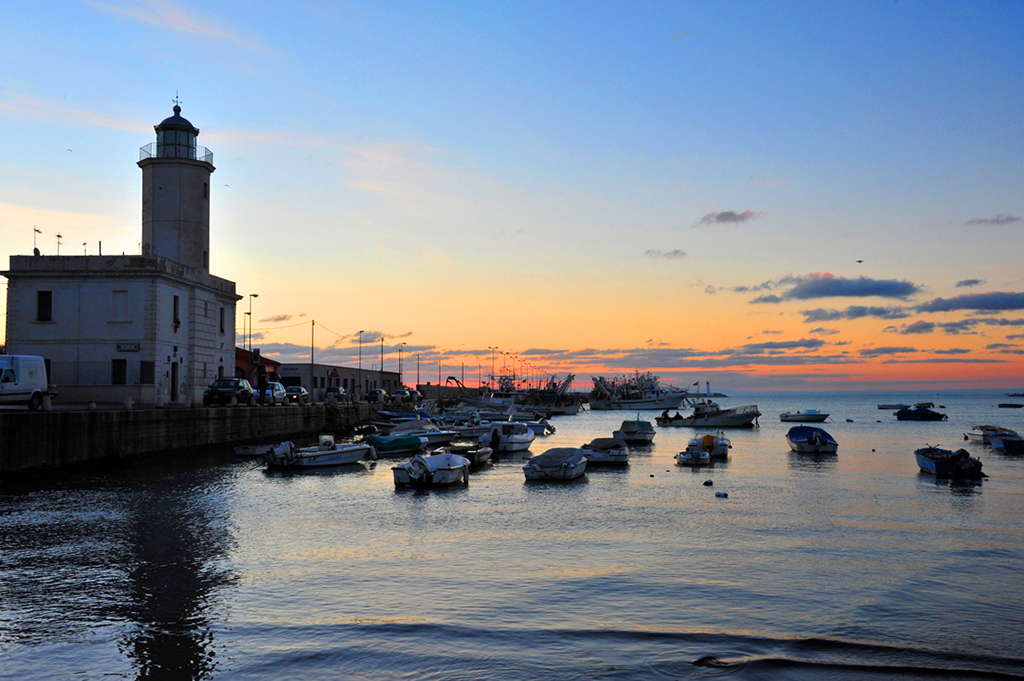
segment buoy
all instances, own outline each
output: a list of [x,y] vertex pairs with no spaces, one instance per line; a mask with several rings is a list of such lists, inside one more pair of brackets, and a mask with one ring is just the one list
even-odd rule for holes
[[715,496],[719,498],[728,498],[728,494],[725,492],[717,492],[716,491]]
[[713,486],[713,481],[710,479],[706,480],[703,483],[704,486]]
[[649,474],[651,475],[649,476],[653,478],[655,476],[653,474]]
[[851,423],[853,422],[853,420],[848,418],[847,417],[846,422]]
[[870,450],[873,452],[877,451],[873,448]]

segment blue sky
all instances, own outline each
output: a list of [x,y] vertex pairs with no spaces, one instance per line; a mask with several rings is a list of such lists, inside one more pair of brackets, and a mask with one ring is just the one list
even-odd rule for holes
[[[317,355],[347,361],[355,333],[407,343],[430,362],[471,363],[497,345],[548,370],[602,373],[649,368],[683,385],[705,379],[737,389],[806,388],[842,380],[853,386],[1006,387],[1024,385],[1021,238],[1024,218],[1022,111],[1024,4],[1016,2],[705,3],[277,3],[254,11],[251,3],[89,1],[5,5],[0,12],[0,247],[9,254],[30,253],[33,225],[41,228],[40,250],[52,255],[60,231],[63,253],[134,252],[140,238],[141,176],[134,162],[176,97],[214,155],[211,270],[238,283],[239,294],[258,292],[257,340],[284,359],[306,359],[311,318],[332,330]],[[959,297],[985,293],[990,309]]]

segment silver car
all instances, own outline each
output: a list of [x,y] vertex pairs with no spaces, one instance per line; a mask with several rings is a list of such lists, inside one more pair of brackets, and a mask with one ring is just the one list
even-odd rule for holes
[[288,400],[286,389],[282,383],[278,382],[269,382],[266,389],[262,391],[255,391],[254,402],[272,405],[279,404],[285,404]]

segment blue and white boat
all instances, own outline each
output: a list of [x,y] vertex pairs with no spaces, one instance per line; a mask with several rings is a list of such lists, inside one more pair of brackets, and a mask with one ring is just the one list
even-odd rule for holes
[[922,471],[942,477],[975,478],[983,477],[981,460],[972,456],[964,449],[959,449],[955,451],[929,446],[914,451],[919,466]]
[[809,426],[794,426],[787,432],[786,438],[792,450],[799,453],[836,453],[838,448],[838,442],[827,432],[821,428]]

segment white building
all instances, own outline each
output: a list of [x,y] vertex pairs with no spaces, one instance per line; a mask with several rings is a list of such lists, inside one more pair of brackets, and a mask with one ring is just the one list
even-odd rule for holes
[[195,144],[199,130],[182,117],[176,104],[173,115],[156,126],[157,141],[142,148],[139,164],[143,175],[142,256],[11,256],[9,270],[0,274],[7,277],[7,353],[43,355],[51,383],[56,384],[60,401],[120,402],[128,395],[139,403],[200,402],[204,388],[217,377],[234,375],[236,284],[209,274],[210,177],[214,169],[211,152]]

